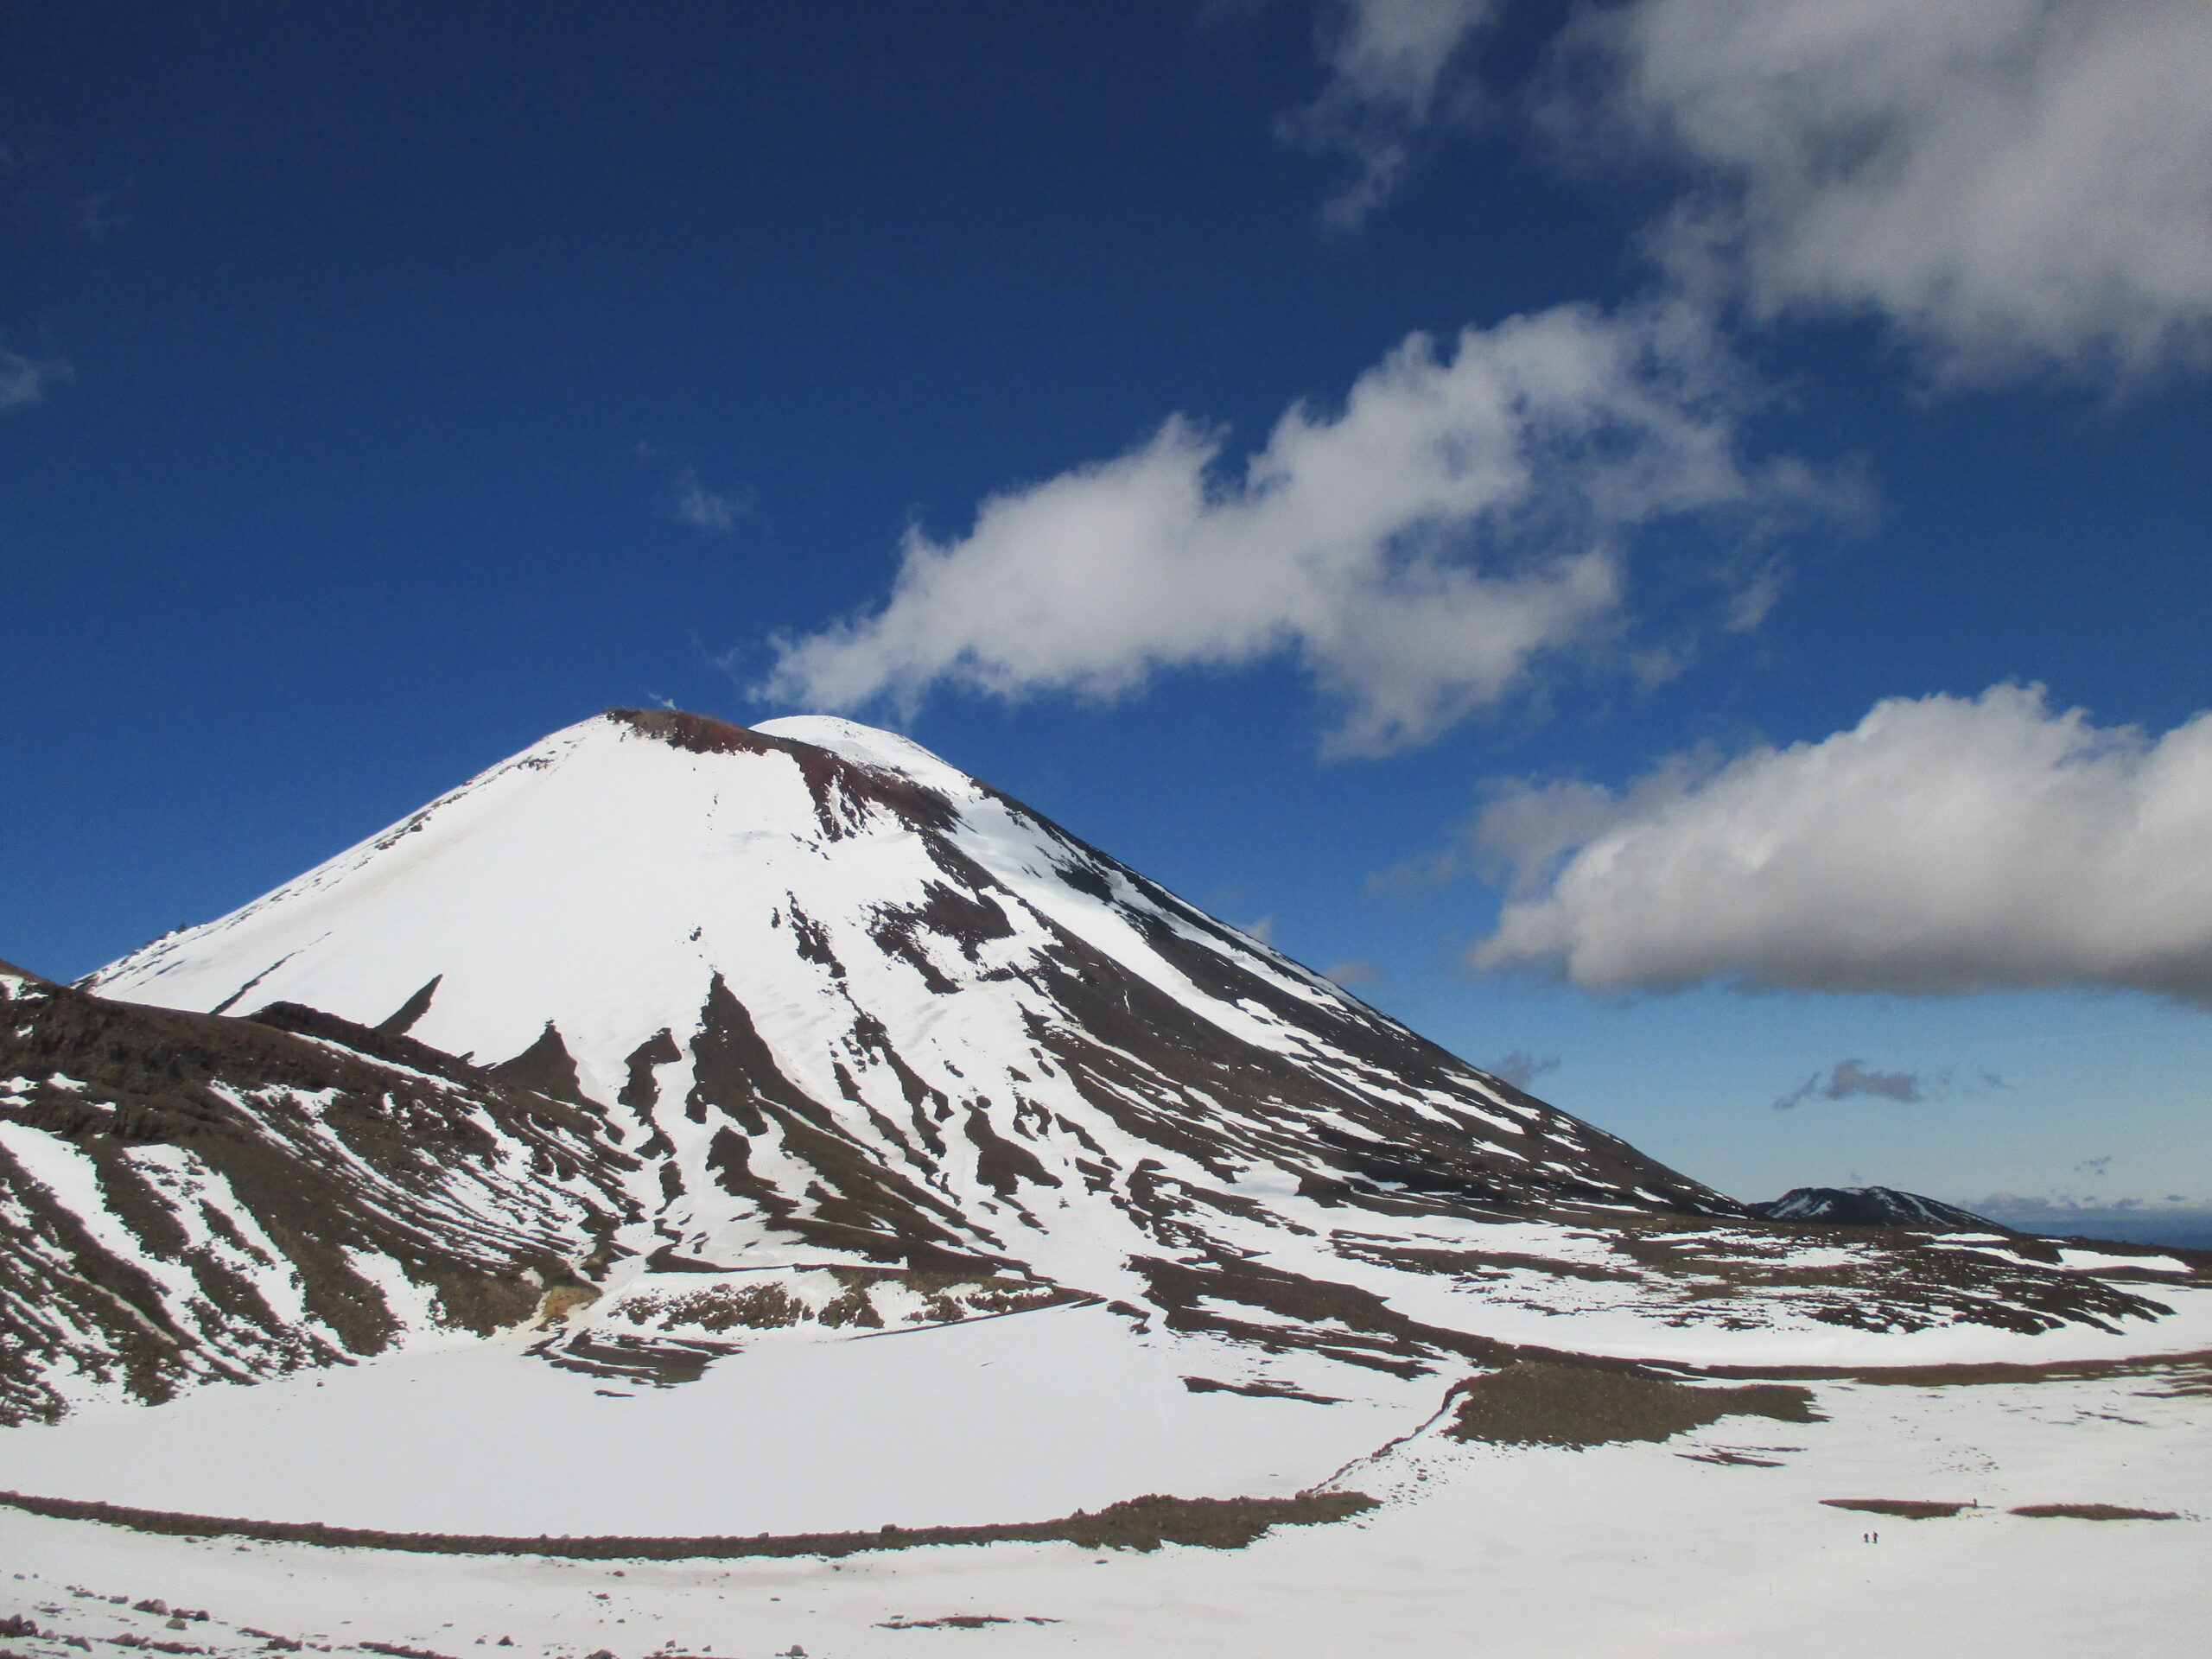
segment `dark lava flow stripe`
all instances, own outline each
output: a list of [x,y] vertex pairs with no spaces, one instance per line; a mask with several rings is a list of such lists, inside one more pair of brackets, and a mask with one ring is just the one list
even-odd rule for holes
[[522,1537],[391,1532],[326,1525],[199,1516],[0,1491],[0,1505],[51,1518],[98,1522],[148,1533],[185,1537],[245,1537],[259,1541],[448,1554],[535,1555],[581,1559],[674,1560],[842,1555],[918,1547],[1017,1541],[1068,1541],[1085,1547],[1154,1550],[1165,1542],[1227,1549],[1248,1545],[1277,1525],[1316,1524],[1342,1520],[1378,1506],[1364,1493],[1311,1491],[1284,1498],[1181,1499],[1153,1494],[1051,1521],[969,1527],[884,1528],[877,1532],[694,1537],[556,1536]]

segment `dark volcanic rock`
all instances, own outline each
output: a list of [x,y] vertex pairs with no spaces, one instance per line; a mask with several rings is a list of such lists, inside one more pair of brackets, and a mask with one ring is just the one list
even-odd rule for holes
[[251,1020],[120,1004],[29,976],[0,976],[0,1202],[10,1221],[0,1238],[0,1422],[53,1418],[67,1407],[55,1379],[105,1383],[129,1396],[156,1402],[189,1382],[249,1378],[380,1351],[407,1327],[428,1323],[484,1333],[532,1318],[549,1287],[575,1281],[584,1262],[631,1211],[620,1178],[632,1165],[588,1111],[513,1086],[397,1034],[371,1031],[315,1010],[280,1007]]
[[1751,1214],[1775,1220],[1860,1226],[1897,1226],[1928,1230],[2009,1233],[2014,1230],[1954,1205],[1882,1185],[1845,1189],[1808,1187],[1794,1188],[1779,1198],[1747,1205]]

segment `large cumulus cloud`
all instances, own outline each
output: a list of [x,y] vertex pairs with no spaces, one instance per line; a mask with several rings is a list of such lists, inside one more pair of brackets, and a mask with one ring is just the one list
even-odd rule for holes
[[761,695],[787,702],[836,709],[913,698],[941,683],[1011,697],[1046,690],[1108,698],[1132,692],[1165,669],[1239,666],[1280,652],[1295,656],[1344,712],[1326,747],[1338,753],[1376,753],[1423,741],[1519,686],[1540,658],[1603,643],[1619,620],[1639,531],[1692,512],[1754,512],[1810,498],[1801,468],[1745,466],[1737,451],[1742,389],[1709,334],[1685,313],[1664,306],[1615,314],[1570,305],[1465,332],[1448,346],[1416,334],[1358,379],[1338,410],[1294,406],[1240,467],[1227,463],[1224,435],[1177,417],[1135,450],[986,500],[967,534],[942,541],[910,532],[891,595],[879,609],[804,638],[781,640]]
[[1472,951],[1478,967],[1547,969],[1593,990],[1669,990],[1713,982],[1780,989],[1945,994],[2002,988],[2084,986],[2133,988],[2212,1005],[2212,713],[2159,735],[2095,726],[2081,709],[2052,712],[2040,689],[2002,685],[1970,700],[1946,696],[1883,701],[1853,729],[1784,748],[1759,747],[1720,766],[1678,757],[1618,793],[1580,784],[1512,786],[1494,800],[1471,829],[1478,847],[1511,867],[1516,885],[1494,932]]

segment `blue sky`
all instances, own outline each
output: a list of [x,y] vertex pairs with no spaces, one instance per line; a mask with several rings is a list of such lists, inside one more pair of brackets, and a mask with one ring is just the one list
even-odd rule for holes
[[896,726],[1484,1065],[1520,1057],[1541,1092],[1742,1197],[1848,1180],[2212,1222],[2212,729],[2206,727],[2212,265],[2212,22],[2183,0],[1518,4],[1504,0],[1024,4],[87,6],[0,14],[0,543],[10,594],[3,957],[66,976],[245,900],[548,731],[609,705],[663,699],[739,720],[825,706]]

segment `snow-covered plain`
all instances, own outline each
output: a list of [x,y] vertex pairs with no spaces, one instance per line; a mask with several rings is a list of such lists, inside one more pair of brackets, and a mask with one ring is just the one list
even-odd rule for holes
[[[1419,1424],[1436,1409],[1443,1385],[1327,1404],[1188,1389],[1184,1375],[1233,1382],[1249,1365],[1230,1344],[1129,1334],[1122,1318],[1093,1306],[1058,1307],[955,1325],[826,1341],[771,1341],[715,1363],[697,1382],[663,1389],[559,1370],[528,1354],[523,1336],[411,1353],[246,1387],[209,1387],[161,1408],[91,1408],[53,1427],[0,1431],[0,1488],[166,1510],[395,1530],[505,1535],[728,1535],[966,1525],[1054,1517],[1152,1492],[1221,1497],[1295,1494]],[[1309,1359],[1287,1374],[1340,1383],[1344,1369]]]
[[[349,1651],[365,1640],[457,1656],[508,1641],[522,1654],[768,1656],[803,1649],[810,1659],[906,1659],[926,1654],[1245,1656],[1320,1659],[1375,1652],[1414,1659],[1608,1659],[1624,1654],[1750,1656],[1781,1647],[1811,1659],[1861,1659],[1868,1651],[1985,1659],[2076,1653],[2178,1659],[2202,1653],[2212,1425],[2202,1364],[2190,1394],[2182,1373],[1974,1386],[1815,1385],[1821,1423],[1732,1418],[1669,1442],[1566,1449],[1456,1444],[1432,1427],[1341,1477],[1384,1504],[1349,1522],[1279,1530],[1242,1551],[1166,1547],[1149,1554],[1027,1543],[925,1548],[845,1558],[664,1562],[433,1556],[217,1540],[190,1541],[0,1511],[0,1595],[44,1630],[97,1640],[126,1632],[226,1656],[268,1650],[242,1627]],[[1912,1521],[1823,1506],[1834,1497],[1926,1499],[1980,1504],[1953,1518]],[[2178,1514],[2174,1521],[2028,1519],[2011,1507],[2097,1503]],[[152,1599],[212,1614],[180,1632],[126,1604]],[[952,1617],[1006,1620],[977,1627],[886,1628]],[[60,1645],[16,1639],[15,1649],[60,1658]],[[575,1445],[546,1452],[589,1460],[600,1448]]]

